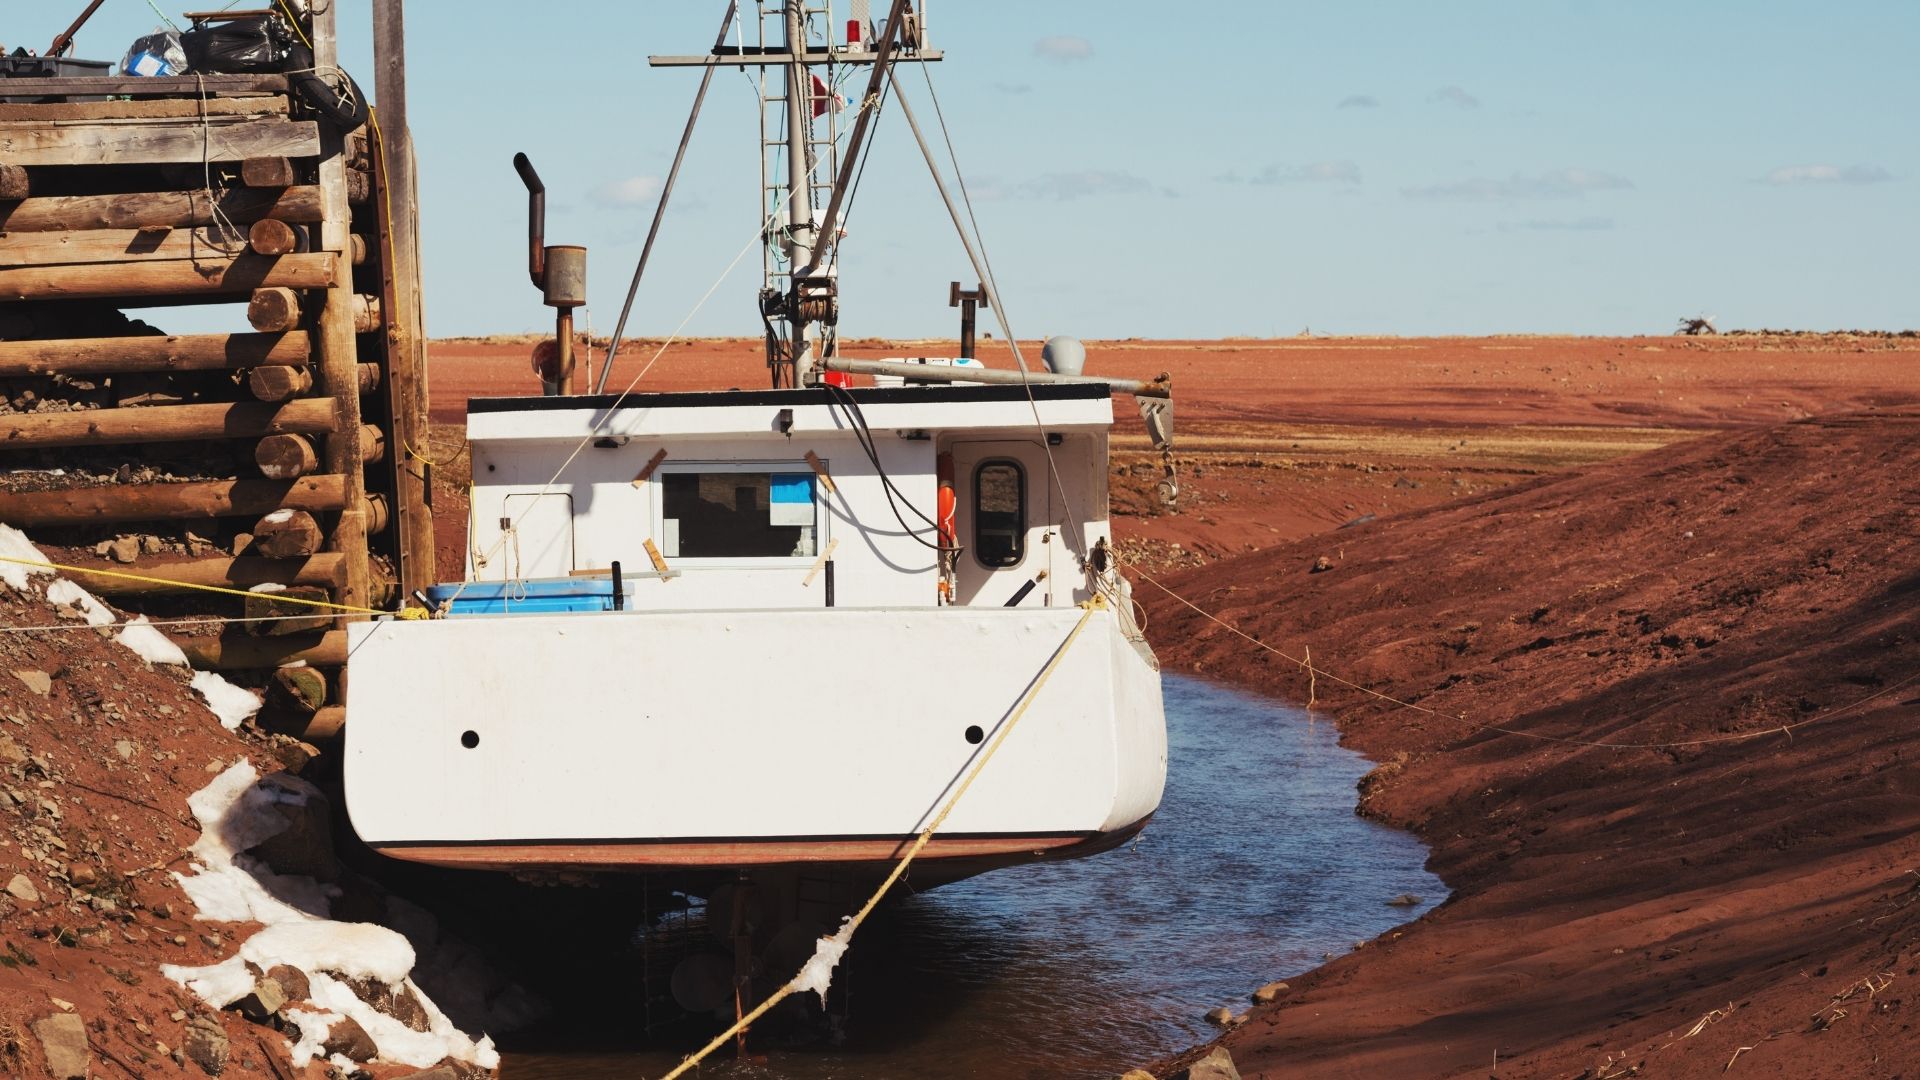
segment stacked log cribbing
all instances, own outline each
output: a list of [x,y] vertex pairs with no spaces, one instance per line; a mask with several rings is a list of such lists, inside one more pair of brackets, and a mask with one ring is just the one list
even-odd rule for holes
[[[85,586],[122,607],[175,619],[204,617],[209,633],[175,634],[195,666],[228,671],[265,694],[264,725],[311,737],[337,733],[343,720],[346,609],[386,609],[432,580],[433,551],[426,468],[410,448],[425,445],[425,381],[410,143],[399,82],[380,118],[388,129],[345,131],[290,92],[283,75],[229,77],[38,79],[0,83],[0,522],[27,530],[65,561],[127,576],[80,575]],[[326,9],[308,27],[318,63],[336,62],[334,15]],[[343,606],[339,612],[287,602],[291,597]],[[177,320],[185,333],[147,325]]]

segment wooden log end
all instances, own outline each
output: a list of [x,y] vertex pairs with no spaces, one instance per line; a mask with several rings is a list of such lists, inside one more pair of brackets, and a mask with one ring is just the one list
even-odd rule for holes
[[325,534],[312,514],[306,511],[282,509],[268,514],[257,522],[252,531],[252,550],[255,554],[278,558],[290,558],[311,556],[319,551],[325,541]]
[[285,157],[251,157],[243,160],[241,164],[241,176],[243,184],[252,188],[285,188],[294,186],[296,182],[294,168],[291,160]]
[[317,472],[320,466],[319,456],[311,440],[299,434],[278,434],[261,438],[255,449],[255,463],[265,477],[277,480],[291,480]]
[[254,329],[264,332],[282,332],[297,328],[301,319],[300,296],[295,290],[285,287],[255,289],[249,301],[247,315],[249,323]]
[[300,250],[302,238],[293,226],[275,219],[262,219],[249,226],[249,246],[257,254],[265,256],[277,256],[295,253]]
[[27,199],[30,193],[29,173],[25,167],[8,163],[0,163],[0,201],[12,201]]
[[284,402],[307,394],[313,389],[313,378],[310,368],[303,366],[267,365],[253,368],[248,374],[249,388],[257,399],[267,402]]

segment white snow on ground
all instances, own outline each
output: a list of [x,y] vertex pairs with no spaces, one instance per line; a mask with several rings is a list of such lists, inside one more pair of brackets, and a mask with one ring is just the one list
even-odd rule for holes
[[[162,966],[162,974],[219,1008],[245,995],[254,985],[247,961],[265,969],[285,962],[308,972],[312,1003],[324,1011],[296,1013],[303,1038],[291,1048],[296,1068],[318,1056],[329,1029],[343,1016],[354,1018],[375,1042],[382,1061],[424,1068],[451,1057],[493,1069],[499,1057],[488,1037],[475,1042],[462,1033],[408,976],[415,964],[414,947],[399,933],[374,924],[336,923],[326,918],[330,907],[329,890],[309,878],[275,875],[242,852],[289,827],[274,807],[318,795],[317,790],[296,778],[278,774],[263,781],[250,762],[242,761],[228,768],[188,801],[204,832],[190,851],[200,863],[191,875],[174,875],[203,919],[259,922],[266,927],[248,939],[237,954],[218,964],[201,967]],[[416,1032],[361,1001],[344,983],[325,972],[356,978],[376,978],[391,985],[411,988],[428,1016],[429,1032]]]
[[[47,562],[45,555],[18,530],[5,524],[0,524],[0,555],[10,559],[22,559],[34,562]],[[25,591],[30,575],[49,574],[54,572],[46,568],[26,566],[16,562],[0,561],[0,581],[16,591]]]
[[102,603],[88,592],[70,580],[62,578],[55,581],[48,586],[46,595],[49,602],[71,606],[81,611],[90,625],[95,626],[110,625],[117,621],[116,616]]
[[152,626],[146,615],[138,615],[126,621],[115,639],[151,664],[166,664],[184,666],[188,664],[187,657],[171,639]]
[[189,685],[200,694],[225,729],[234,730],[262,707],[262,699],[258,694],[235,685],[216,673],[208,671],[195,671]]

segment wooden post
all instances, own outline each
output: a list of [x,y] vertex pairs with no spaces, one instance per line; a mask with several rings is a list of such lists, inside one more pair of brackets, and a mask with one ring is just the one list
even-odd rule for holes
[[436,580],[433,523],[428,505],[429,465],[410,449],[427,446],[428,424],[426,343],[420,287],[417,182],[407,102],[404,0],[372,0],[378,140],[372,156],[376,180],[376,237],[384,239],[377,256],[382,268],[382,292],[388,314],[386,382],[392,433],[402,448],[391,455],[401,591],[424,588]]
[[194,668],[204,670],[238,670],[266,668],[301,662],[314,665],[341,666],[347,662],[347,634],[343,631],[335,630],[304,637],[258,638],[236,632],[229,632],[213,638],[174,638]]
[[279,190],[234,188],[210,199],[205,190],[33,198],[0,206],[0,231],[17,232],[99,229],[186,228],[221,224],[221,219],[244,225],[268,216],[289,222],[312,223],[322,220],[321,190],[314,185]]
[[103,596],[126,597],[185,591],[199,585],[244,589],[265,583],[288,585],[338,585],[343,576],[345,560],[340,554],[326,553],[304,558],[271,558],[248,556],[180,562],[137,568],[141,576],[159,580],[141,581],[83,574],[75,575],[87,590]]
[[320,288],[337,287],[344,278],[350,293],[350,273],[340,272],[342,254],[295,254],[269,258],[246,252],[238,255],[122,263],[21,267],[0,267],[0,300],[114,299],[150,296],[179,296],[246,292],[267,287]]
[[306,364],[311,346],[306,332],[276,334],[219,334],[154,337],[123,337],[0,342],[0,378],[34,376],[241,369],[263,364]]
[[[175,405],[89,410],[62,413],[44,412],[0,416],[0,449],[128,444],[262,436],[281,433],[318,433],[337,428],[337,402],[325,399],[304,399],[283,404],[251,403]],[[358,434],[357,416],[354,431]]]
[[347,505],[344,478],[320,474],[289,481],[263,479],[110,486],[34,492],[0,492],[0,520],[20,528],[68,525],[240,516],[256,517],[283,507],[314,511],[340,510]]
[[[351,273],[340,274],[327,290],[314,335],[321,388],[335,403],[335,428],[324,438],[323,455],[328,472],[343,477],[345,502],[329,541],[330,549],[348,556],[347,582],[337,598],[346,605],[367,606],[370,573],[364,505],[366,491],[361,440],[362,433]],[[319,182],[323,210],[318,249],[346,259],[350,256],[351,212],[348,196],[345,135],[324,121],[320,126]],[[336,3],[316,10],[312,17],[312,38],[316,66],[326,68],[339,65]]]

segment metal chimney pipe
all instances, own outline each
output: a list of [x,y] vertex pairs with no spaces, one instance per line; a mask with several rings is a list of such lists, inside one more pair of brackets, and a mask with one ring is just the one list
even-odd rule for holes
[[546,274],[545,261],[544,232],[545,187],[526,154],[522,152],[514,156],[513,163],[529,193],[529,273],[533,284],[544,291]]

